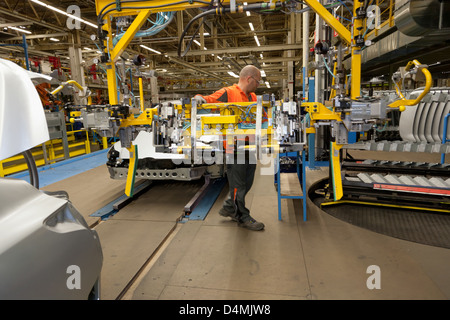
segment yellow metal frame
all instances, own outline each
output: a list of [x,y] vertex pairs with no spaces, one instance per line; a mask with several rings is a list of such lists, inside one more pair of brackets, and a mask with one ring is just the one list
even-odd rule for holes
[[[317,121],[331,121],[342,122],[341,118],[341,114],[329,109],[321,103],[313,102],[301,103],[305,107],[305,111],[309,113],[311,126],[305,130],[307,134],[314,133],[316,132],[314,125]],[[406,73],[415,67],[420,70],[424,75],[426,80],[426,85],[424,90],[415,100],[410,100],[405,98],[397,88],[397,92],[401,98],[401,99],[394,102],[388,106],[393,108],[398,107],[400,111],[405,110],[405,106],[416,105],[429,91],[432,85],[432,78],[431,74],[426,67],[416,60],[414,60],[409,62],[405,68]],[[343,190],[341,176],[340,158],[339,151],[343,145],[340,145],[335,142],[331,143],[330,153],[331,175],[333,182],[334,200],[336,201],[341,199],[343,195]]]
[[[34,149],[37,150],[32,152],[37,167],[45,165],[48,163],[54,163],[60,160],[64,159],[64,157],[58,157],[57,154],[61,154],[63,150],[62,141],[61,139],[53,139],[44,143],[47,150],[47,159],[40,158],[43,154],[43,150],[38,150],[39,146]],[[3,177],[29,169],[22,155],[17,155],[0,161],[0,177]],[[84,154],[88,154],[91,153],[91,149],[89,137],[87,130],[67,131],[68,141],[74,141],[73,134],[80,132],[86,132],[86,138],[84,141],[69,143],[69,158]],[[85,147],[76,150],[70,151],[72,149],[81,146]],[[9,164],[14,163],[16,164]]]
[[[336,111],[331,110],[322,104],[317,102],[306,102],[301,105],[305,107],[305,111],[309,113],[310,115],[311,123],[314,123],[321,120],[331,120],[342,121],[341,118],[340,114],[335,112]],[[315,132],[310,132],[313,133]]]
[[[194,8],[206,7],[205,3],[201,3],[194,0],[174,5],[172,0],[155,0],[153,1],[136,1],[129,6],[125,5],[121,6],[120,11],[116,9],[104,15],[104,19],[105,23],[102,28],[108,33],[109,41],[105,40],[104,45],[109,56],[110,61],[106,63],[108,90],[109,100],[110,104],[114,105],[119,103],[117,93],[116,70],[115,64],[147,19],[152,13],[174,11],[179,11]],[[112,40],[114,31],[111,26],[111,18],[121,16],[136,16],[131,24],[115,46],[113,46]],[[109,5],[112,4],[111,0],[96,0],[96,12],[98,16],[104,7],[106,12],[114,7]],[[146,9],[128,9],[131,7],[147,6],[152,8]],[[254,0],[247,0],[247,3],[259,3],[262,1]],[[230,4],[230,0],[223,0],[222,5]],[[242,12],[243,6],[237,6],[237,10]],[[217,14],[221,14],[221,10],[217,10]]]
[[85,88],[84,88],[78,83],[74,80],[71,80],[64,82],[54,90],[50,93],[53,95],[57,94],[60,91],[66,86],[69,85],[74,85],[79,89],[84,92]]
[[127,148],[130,154],[128,171],[125,189],[125,193],[128,197],[132,197],[134,192],[134,184],[135,178],[138,159],[138,148],[136,145],[132,144],[130,148]]
[[[200,116],[200,130],[196,130],[196,136],[199,137],[210,133],[222,135],[228,138],[236,136],[256,136],[256,129],[250,128],[245,129],[234,128],[232,134],[228,131],[227,125],[231,124],[236,125],[240,123],[242,109],[250,107],[252,112],[256,112],[257,106],[257,102],[243,102],[241,103],[218,103],[204,104],[197,106],[197,110],[207,110],[219,112],[215,116],[206,116],[212,113],[207,114],[203,117]],[[121,120],[120,127],[151,125],[154,117],[158,115],[157,108],[146,108],[137,118],[133,113],[127,118]],[[138,161],[138,153],[137,146],[133,144],[127,149],[130,153],[130,161],[125,189],[125,194],[130,197],[133,196],[134,179]],[[267,145],[261,146],[269,148],[275,152],[279,150],[276,142],[272,140],[273,129],[270,126],[266,129],[261,129],[261,138],[267,137]],[[180,113],[184,111],[186,121],[191,121],[191,104],[175,104],[174,108]],[[185,145],[177,147],[177,152],[182,154],[184,149],[191,149],[190,139],[185,139]],[[261,106],[267,108],[267,122],[272,116],[272,112],[270,102],[263,102]],[[222,124],[223,128],[219,131],[212,127],[208,130],[203,129],[206,124],[213,126]],[[185,134],[190,136],[191,132],[190,128],[185,130]],[[206,149],[211,148],[207,146],[198,148]],[[254,148],[254,145],[250,145],[249,148]]]
[[367,33],[367,38],[369,38],[374,35],[374,36],[378,36],[378,31],[386,25],[389,25],[389,27],[393,27],[394,25],[394,17],[393,13],[394,11],[395,1],[393,0],[376,0],[375,3],[371,3],[379,7],[383,3],[389,1],[389,5],[384,11],[380,12],[380,19],[387,11],[388,13],[388,18],[380,24],[379,29],[375,28],[371,31]]
[[134,126],[151,125],[154,116],[157,115],[157,108],[147,108],[137,117],[136,118],[134,114],[129,115],[127,119],[121,119],[121,122],[120,127]]
[[[126,5],[118,10],[112,11],[104,16],[105,22],[103,28],[108,34],[109,41],[105,41],[106,52],[109,54],[110,60],[107,64],[108,91],[110,104],[118,104],[115,63],[129,44],[151,13],[184,10],[188,8],[204,7],[204,4],[193,1],[175,5],[171,1],[163,0],[150,1],[152,8],[139,10],[129,9]],[[351,31],[347,30],[318,0],[305,0],[306,4],[331,26],[347,44],[351,45],[351,87],[350,98],[355,101],[361,94],[361,46],[356,43],[355,39],[362,36],[364,27],[364,19],[355,18],[363,3],[355,1],[353,7],[353,25]],[[330,120],[341,121],[341,115],[318,103],[303,103],[311,117],[311,123],[322,120]],[[137,15],[134,20],[117,44],[113,48],[112,40],[111,16]],[[340,178],[340,172],[339,151],[342,146],[333,142],[331,148],[331,158],[335,191],[335,200],[342,198],[342,182]],[[122,121],[121,126],[151,124],[153,117],[144,112],[143,101],[143,95],[140,91],[141,97],[141,114],[137,119],[132,116]],[[208,119],[201,123],[216,124],[234,123],[237,119],[222,111],[220,115],[224,119]],[[111,0],[96,0],[96,9],[98,14],[111,3]],[[138,1],[132,5],[137,8],[141,2],[144,5],[149,5],[149,1]],[[407,99],[403,99],[397,104],[402,105],[410,103]],[[307,129],[307,133],[314,133],[316,129],[312,126]],[[248,3],[261,2],[256,0],[249,0]],[[231,1],[226,0],[221,4],[227,4]],[[208,108],[212,106],[202,105],[202,108]],[[197,134],[203,134],[203,127]],[[188,118],[188,110],[186,109],[186,118]],[[246,135],[251,132],[243,130]],[[142,85],[140,78],[140,86]]]
[[[307,134],[316,133],[314,124],[318,121],[331,121],[342,122],[340,113],[338,113],[332,110],[320,103],[314,102],[308,102],[301,105],[305,107],[305,111],[309,113],[310,117],[310,127],[305,129]],[[330,155],[331,175],[333,188],[333,192],[334,200],[337,201],[343,197],[343,191],[341,171],[340,158],[340,149],[344,146],[335,142],[331,142],[330,147]]]
[[[354,19],[352,31],[347,30],[345,26],[340,22],[317,0],[305,0],[306,4],[322,18],[347,44],[351,45],[351,71],[352,75],[351,80],[351,99],[355,99],[361,96],[361,47],[356,45],[354,37],[362,35],[363,25],[363,19]],[[353,15],[355,18],[357,10],[362,6],[362,3],[358,1],[354,1],[353,10]]]
[[399,89],[399,83],[396,84],[396,91],[398,95],[399,95],[401,99],[394,102],[388,105],[389,107],[394,108],[399,107],[400,112],[405,110],[405,106],[409,106],[418,104],[421,100],[430,90],[433,82],[432,80],[432,76],[428,69],[424,66],[417,60],[413,60],[409,62],[405,68],[405,71],[409,71],[411,68],[416,67],[421,70],[421,72],[425,75],[425,79],[426,83],[423,92],[414,100],[410,99],[406,99]]
[[330,25],[347,44],[351,44],[352,42],[351,32],[343,25],[317,0],[304,0],[305,3],[314,11],[329,25]]
[[[309,6],[337,32],[341,38],[351,46],[351,86],[350,99],[355,100],[361,96],[361,47],[356,43],[355,38],[363,36],[364,26],[364,19],[355,18],[359,9],[361,8],[362,2],[358,1],[354,1],[353,8],[353,25],[351,33],[340,22],[329,13],[327,9],[320,4],[318,0],[304,0]],[[312,102],[314,103],[301,103],[310,116],[311,127],[306,128],[306,134],[315,133],[314,123],[323,120],[342,122],[341,118],[341,114],[329,109],[320,103]],[[330,154],[331,174],[333,182],[334,200],[336,201],[342,198],[343,194],[339,150],[343,147],[335,142],[331,142]],[[429,91],[432,84],[431,73],[416,60],[410,61],[405,69],[407,71],[414,67],[418,67],[426,77],[426,84],[425,89],[420,96],[413,100],[408,100],[397,90],[401,99],[389,105],[391,108],[399,107],[400,112],[404,110],[405,106],[417,104]]]

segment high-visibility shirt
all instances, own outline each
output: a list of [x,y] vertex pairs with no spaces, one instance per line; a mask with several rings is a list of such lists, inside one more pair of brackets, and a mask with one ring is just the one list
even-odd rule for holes
[[245,102],[256,101],[256,97],[255,93],[251,93],[247,96],[238,85],[234,83],[234,85],[220,89],[212,94],[207,96],[201,96],[209,103],[216,103],[237,102]]

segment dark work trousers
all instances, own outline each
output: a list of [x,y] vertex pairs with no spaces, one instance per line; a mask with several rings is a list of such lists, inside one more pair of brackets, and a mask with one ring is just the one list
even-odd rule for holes
[[224,202],[223,209],[228,212],[232,212],[236,213],[238,219],[242,222],[244,222],[250,219],[250,212],[245,205],[245,197],[251,188],[253,184],[256,168],[256,160],[250,161],[247,156],[244,163],[231,164],[228,162],[226,167],[227,169],[227,177],[229,185],[229,196]]

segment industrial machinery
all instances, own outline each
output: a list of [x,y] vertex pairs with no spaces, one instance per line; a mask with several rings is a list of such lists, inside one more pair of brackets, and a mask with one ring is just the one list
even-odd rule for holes
[[[226,148],[243,136],[249,137],[252,143],[237,148],[253,150],[260,161],[264,155],[278,151],[280,143],[294,150],[301,150],[305,140],[299,105],[294,101],[283,103],[270,96],[259,96],[257,103],[221,104],[208,104],[198,105],[188,97],[176,101],[161,103],[151,108],[145,108],[141,89],[140,109],[131,107],[126,87],[116,81],[116,72],[120,72],[122,55],[126,47],[134,37],[153,33],[138,30],[152,12],[166,12],[169,17],[173,11],[210,5],[214,7],[196,17],[193,21],[206,15],[251,10],[257,11],[277,8],[281,6],[281,2],[272,3],[249,1],[249,5],[237,5],[232,1],[228,7],[228,1],[218,4],[201,1],[163,2],[156,4],[136,0],[132,7],[98,0],[96,5],[100,28],[97,38],[103,52],[98,62],[104,64],[108,77],[109,105],[88,105],[80,110],[80,116],[71,120],[83,122],[84,127],[93,129],[103,137],[119,137],[119,141],[109,150],[107,164],[112,178],[127,179],[125,194],[133,195],[134,178],[151,179],[196,180],[207,174],[211,177],[219,177],[224,175],[224,156]],[[119,38],[113,36],[112,21],[120,24],[124,16],[136,16]],[[138,56],[133,59],[137,72],[142,64],[143,57]]]
[[235,141],[242,141],[244,137],[249,137],[252,142],[248,145],[236,143],[239,150],[247,149],[255,154],[257,160],[270,161],[269,155],[278,152],[280,145],[291,150],[301,150],[305,140],[304,131],[301,127],[302,119],[298,105],[294,102],[281,103],[268,96],[258,96],[258,102],[205,104],[197,106],[196,101],[183,100],[163,103],[154,108],[146,109],[136,117],[132,114],[127,114],[127,108],[122,106],[87,106],[81,113],[81,117],[72,121],[83,121],[84,126],[95,130],[103,136],[112,137],[118,132],[120,140],[112,146],[108,153],[108,168],[112,178],[125,179],[131,175],[138,178],[156,180],[166,179],[187,181],[199,179],[206,174],[214,178],[223,176],[226,150],[235,145]]
[[[207,10],[192,20],[196,20],[207,15],[228,12],[258,11],[281,7],[292,9],[293,1],[267,2],[248,1],[246,5],[225,1],[220,4],[198,1],[169,2],[165,1],[150,4],[144,1],[134,1],[132,6],[123,1],[113,2],[97,0],[96,5],[100,29],[96,38],[102,51],[99,63],[103,63],[107,71],[109,91],[109,105],[91,105],[81,110],[81,117],[72,121],[83,121],[85,128],[93,128],[104,137],[118,136],[121,140],[113,146],[109,153],[108,167],[112,178],[127,178],[126,195],[132,195],[134,178],[192,180],[207,174],[213,177],[223,175],[223,155],[227,149],[223,147],[239,135],[251,136],[253,144],[239,147],[253,149],[261,160],[262,154],[276,153],[283,149],[310,152],[315,142],[315,134],[319,128],[329,127],[329,146],[330,184],[327,190],[329,198],[336,202],[344,198],[344,179],[341,166],[341,150],[351,144],[349,137],[351,133],[365,134],[387,124],[390,110],[405,111],[410,106],[415,106],[429,93],[432,83],[431,75],[426,66],[414,59],[394,74],[393,79],[397,86],[397,98],[391,102],[377,96],[365,97],[361,91],[361,53],[363,48],[372,44],[365,39],[366,32],[374,28],[374,12],[369,9],[370,1],[353,1],[351,30],[347,28],[317,0],[304,0],[305,4],[316,13],[336,32],[340,40],[334,46],[325,41],[317,42],[314,52],[324,60],[323,65],[333,77],[329,100],[323,103],[302,97],[305,101],[278,101],[273,97],[258,97],[257,104],[208,104],[198,105],[188,97],[177,101],[162,103],[152,108],[144,109],[141,95],[141,109],[137,110],[130,107],[126,88],[122,88],[116,81],[116,68],[120,68],[120,59],[126,47],[135,36],[144,34],[138,30],[150,14],[156,12],[167,12],[209,6]],[[416,96],[406,97],[401,86],[407,79],[415,80],[420,77],[425,78],[425,87]],[[125,32],[116,39],[113,35],[112,21],[134,16]],[[350,69],[346,71],[342,60],[345,55],[350,57]],[[181,42],[186,31],[192,24],[188,24],[181,38]],[[140,59],[133,59],[138,68]],[[178,51],[182,58],[181,45]]]

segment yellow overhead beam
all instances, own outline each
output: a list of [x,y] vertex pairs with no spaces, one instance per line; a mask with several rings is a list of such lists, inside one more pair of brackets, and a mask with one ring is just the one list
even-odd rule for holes
[[[167,0],[154,0],[150,1],[146,0],[139,1],[135,1],[131,3],[118,3],[121,5],[117,7],[115,2],[111,0],[96,0],[96,12],[98,16],[101,13],[107,15],[119,16],[134,15],[138,14],[142,10],[151,10],[152,13],[158,12],[177,11],[193,8],[207,7],[210,5],[210,1],[190,0],[181,1]],[[254,3],[270,2],[269,1],[251,0],[247,0],[247,4]],[[230,0],[225,0],[220,4],[225,5],[230,4]]]
[[149,16],[150,16],[151,12],[150,10],[142,10],[137,16],[124,34],[118,42],[110,52],[110,58],[113,63],[121,56],[124,51],[128,46],[133,39],[135,35],[141,28],[146,21]]
[[315,12],[332,28],[336,31],[343,40],[349,44],[351,44],[351,32],[345,28],[345,26],[336,19],[318,0],[305,0],[306,4]]
[[[106,31],[108,35],[106,40],[104,40],[105,51],[109,56],[109,60],[106,65],[109,100],[110,104],[114,105],[120,103],[117,91],[116,70],[115,63],[127,48],[134,37],[152,13],[174,11],[178,11],[192,8],[209,7],[210,1],[188,0],[176,2],[169,0],[136,1],[125,3],[120,1],[102,0],[96,0],[96,12],[103,22],[98,21],[102,26],[102,30]],[[131,24],[116,45],[113,45],[113,30],[111,24],[111,17],[128,16],[136,16]],[[247,4],[258,3],[267,3],[269,1],[247,0]],[[243,12],[246,6],[238,5],[235,8],[237,12]],[[275,3],[270,2],[266,8],[274,8]],[[230,0],[225,0],[220,4],[225,5],[230,4]],[[218,14],[222,14],[222,8],[216,8]]]

